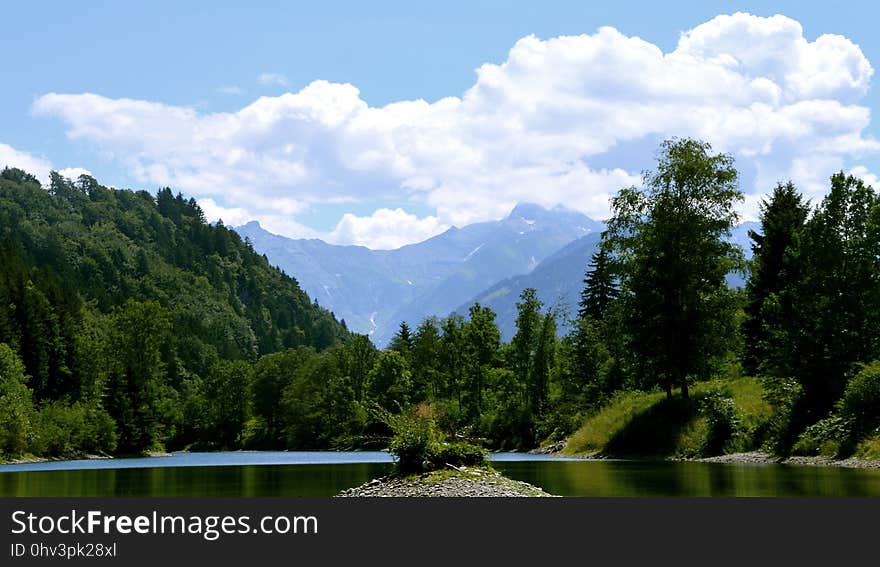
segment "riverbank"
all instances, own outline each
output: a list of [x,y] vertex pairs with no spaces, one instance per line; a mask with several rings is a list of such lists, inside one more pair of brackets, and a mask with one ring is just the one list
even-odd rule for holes
[[394,475],[372,480],[362,485],[340,492],[337,497],[553,497],[540,488],[524,482],[509,479],[496,471],[484,468],[461,467],[417,475],[401,476]]
[[4,459],[0,458],[0,465],[32,464],[41,463],[65,461],[78,460],[103,460],[114,459],[115,457],[108,455],[80,454],[62,457],[39,457],[30,455],[12,459]]
[[808,466],[825,466],[851,468],[880,469],[880,460],[871,460],[856,458],[850,458],[838,460],[815,456],[793,456],[786,458],[780,458],[764,452],[755,451],[722,455],[712,457],[689,459],[672,459],[676,460],[686,460],[702,462],[750,464],[778,464]]

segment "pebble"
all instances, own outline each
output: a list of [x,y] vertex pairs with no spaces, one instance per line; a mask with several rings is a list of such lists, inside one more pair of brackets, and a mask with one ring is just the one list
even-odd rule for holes
[[469,469],[463,468],[453,476],[447,476],[440,478],[433,478],[431,474],[415,475],[401,477],[393,476],[373,480],[360,486],[343,491],[336,496],[343,497],[552,497],[541,489],[525,482],[510,479],[495,471],[483,469]]

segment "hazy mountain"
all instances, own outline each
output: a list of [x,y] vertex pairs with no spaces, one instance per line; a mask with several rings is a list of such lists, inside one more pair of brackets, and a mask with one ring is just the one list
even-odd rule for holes
[[496,313],[496,321],[502,333],[503,340],[509,341],[515,332],[516,304],[522,291],[530,287],[536,289],[539,298],[547,307],[552,305],[575,316],[585,270],[600,240],[600,233],[598,231],[582,237],[566,246],[540,263],[532,272],[511,277],[498,282],[458,307],[456,311],[466,316],[469,307],[476,302],[489,307]]
[[[472,297],[457,308],[456,312],[466,315],[469,307],[477,302],[494,310],[504,340],[510,340],[515,332],[516,304],[522,291],[527,288],[535,288],[539,298],[547,306],[554,306],[564,314],[576,315],[585,272],[593,254],[598,246],[600,235],[598,230],[572,242],[543,261],[530,273],[510,277],[498,282]],[[746,258],[752,258],[751,243],[748,237],[748,230],[758,230],[760,223],[746,222],[735,227],[729,240],[744,249]],[[739,274],[730,274],[727,279],[730,286],[737,287],[744,285],[744,277]],[[567,332],[564,315],[560,320],[560,332]]]
[[400,321],[404,320],[415,326],[427,315],[444,316],[482,290],[502,279],[530,272],[547,257],[581,236],[599,232],[602,225],[579,213],[560,207],[549,210],[534,204],[519,204],[502,220],[479,223],[451,229],[426,241],[393,250],[371,250],[365,247],[331,245],[319,240],[291,239],[268,233],[255,221],[234,229],[244,238],[249,238],[255,249],[286,272],[295,276],[304,290],[338,317],[344,319],[352,331],[370,334],[376,344],[383,345],[392,337]]

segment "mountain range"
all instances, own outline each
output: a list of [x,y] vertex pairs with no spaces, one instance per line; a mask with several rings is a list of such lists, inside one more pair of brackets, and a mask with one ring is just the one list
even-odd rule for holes
[[[393,250],[372,250],[362,246],[332,245],[317,239],[292,239],[270,233],[254,221],[234,229],[274,264],[295,278],[310,297],[345,321],[350,330],[369,335],[377,346],[384,347],[396,332],[402,320],[414,328],[427,316],[444,317],[454,311],[466,315],[469,306],[476,302],[494,309],[503,340],[509,340],[515,331],[516,304],[523,289],[533,286],[545,305],[574,315],[585,271],[605,225],[580,213],[561,207],[546,209],[536,204],[520,203],[504,219],[451,228],[438,236]],[[747,232],[758,224],[749,221],[736,226],[729,239],[743,248],[748,258],[751,254]],[[740,275],[732,274],[728,278],[729,285],[740,286],[744,283]]]
[[[496,321],[501,331],[503,340],[509,341],[515,334],[516,304],[522,291],[527,288],[534,288],[545,307],[553,307],[559,316],[559,330],[563,332],[568,330],[567,322],[576,315],[586,269],[598,247],[601,234],[596,232],[584,236],[570,243],[544,260],[529,273],[517,275],[501,280],[458,307],[455,311],[466,316],[469,307],[475,303],[490,307],[497,315]],[[732,229],[729,241],[742,248],[747,259],[752,255],[748,231],[758,229],[759,223],[745,222]],[[742,274],[732,273],[726,278],[730,287],[742,287],[745,282]]]
[[454,227],[428,240],[393,250],[372,250],[365,247],[332,245],[317,239],[291,239],[269,233],[255,221],[234,229],[243,237],[249,239],[255,250],[267,256],[271,262],[295,277],[310,296],[345,321],[351,331],[368,334],[377,345],[384,346],[395,333],[401,320],[414,327],[427,315],[445,316],[498,281],[517,275],[529,273],[544,260],[572,242],[584,236],[601,232],[603,225],[580,213],[561,207],[546,209],[538,205],[521,202],[502,220],[477,223],[458,228]]

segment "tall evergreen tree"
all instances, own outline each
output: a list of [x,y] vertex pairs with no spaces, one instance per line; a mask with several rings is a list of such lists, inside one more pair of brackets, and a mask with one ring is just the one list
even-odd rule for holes
[[600,245],[599,250],[593,254],[583,282],[584,286],[580,297],[578,317],[582,318],[591,317],[597,321],[602,321],[609,306],[619,295],[619,291],[615,283],[611,263],[611,259],[606,246]]
[[880,228],[877,223],[880,198],[872,188],[853,176],[838,173],[831,177],[831,190],[805,225],[797,260],[800,264],[798,277],[778,294],[778,299],[769,306],[778,310],[773,316],[783,324],[771,330],[772,351],[768,353],[769,365],[775,375],[795,377],[804,388],[806,423],[822,418],[842,394],[853,365],[880,357],[880,280],[876,277],[880,250]]
[[413,348],[413,335],[410,327],[406,321],[401,321],[399,325],[397,333],[395,334],[390,343],[390,349],[399,352],[406,358],[408,358]]
[[768,343],[767,329],[778,326],[784,322],[767,320],[770,314],[765,305],[769,298],[788,288],[800,278],[796,260],[796,247],[809,212],[809,205],[791,182],[778,184],[769,199],[761,202],[760,209],[760,233],[749,230],[749,236],[752,241],[753,256],[750,265],[750,276],[746,286],[747,301],[745,309],[746,318],[743,326],[745,347],[744,358],[744,369],[751,374],[758,372],[761,362],[766,359],[767,353],[776,347]]

